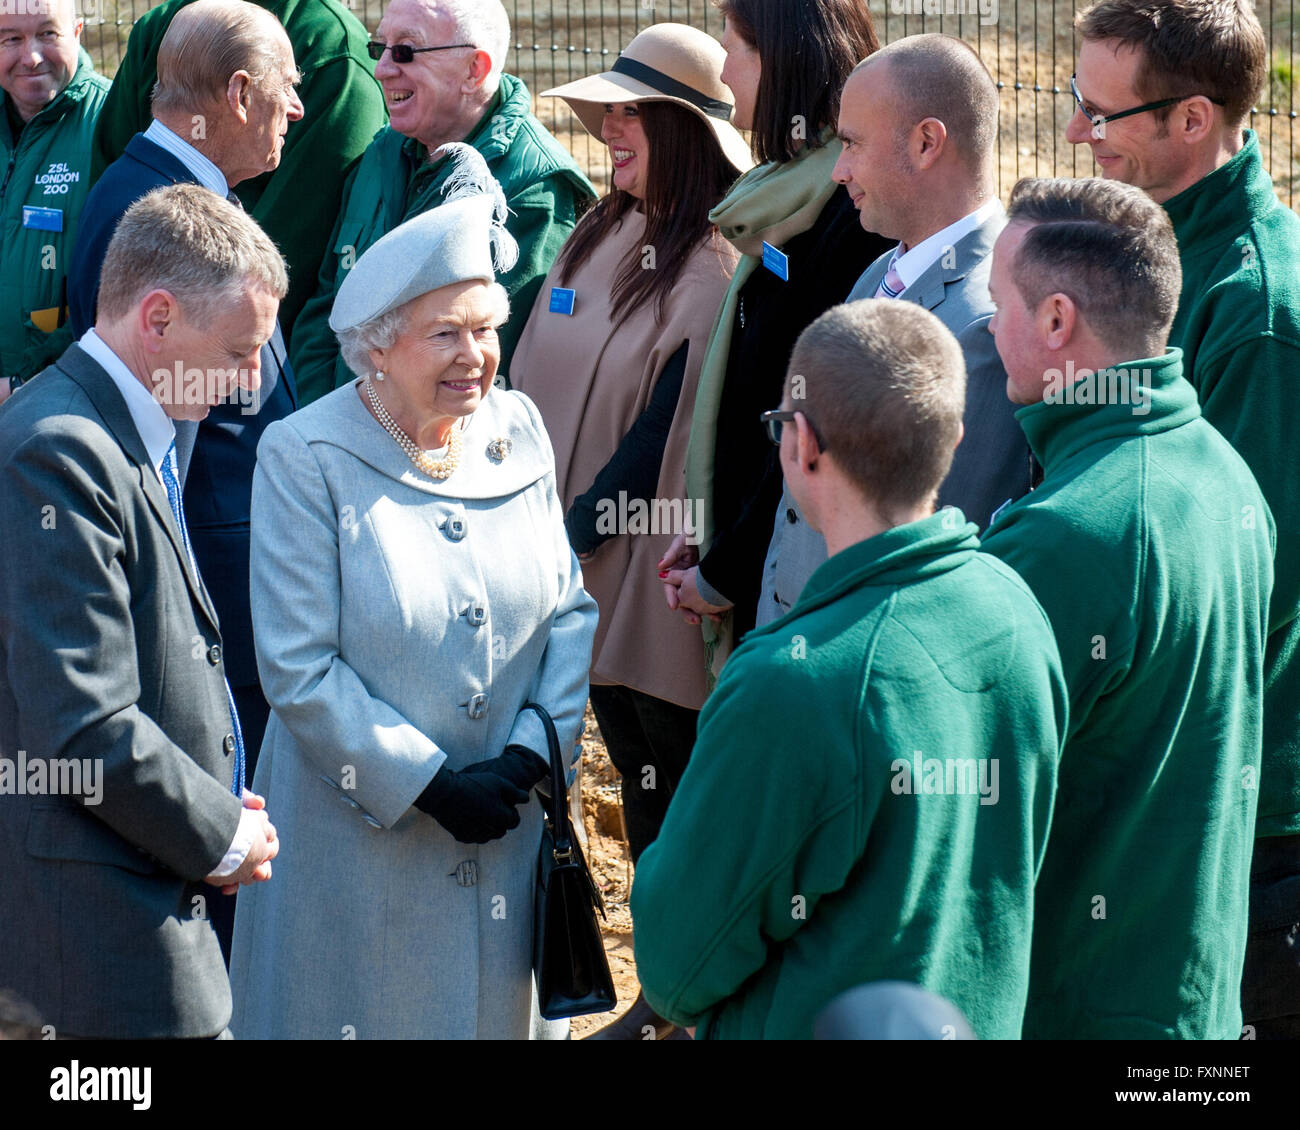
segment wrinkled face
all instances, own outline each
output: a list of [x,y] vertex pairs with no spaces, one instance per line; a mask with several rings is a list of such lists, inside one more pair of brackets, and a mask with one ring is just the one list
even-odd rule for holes
[[613,181],[615,186],[640,200],[645,200],[649,162],[649,146],[637,105],[633,102],[616,105],[606,105],[601,134],[610,148],[614,168]]
[[212,406],[226,400],[238,385],[251,391],[260,387],[260,351],[273,335],[279,302],[273,293],[260,285],[240,290],[232,301],[218,305],[213,316],[203,319],[187,317],[184,305],[173,298],[160,352],[152,354],[154,386],[153,395],[172,419],[202,420]]
[[[79,40],[84,22],[76,18],[71,0],[50,0],[44,5],[43,14],[7,15],[0,9],[0,86],[11,99],[21,118],[26,122],[56,99],[70,81],[77,68]],[[37,4],[11,5],[26,11],[39,10]]]
[[[1165,201],[1182,190],[1193,155],[1166,126],[1162,127],[1154,112],[1145,112],[1104,124],[1095,131],[1090,118],[1077,108],[1067,125],[1066,139],[1074,144],[1089,144],[1102,177],[1121,181],[1143,189],[1157,202]],[[1135,82],[1142,65],[1141,53],[1116,41],[1084,40],[1081,44],[1076,66],[1077,84],[1082,99],[1090,114],[1103,115],[1124,111],[1149,101],[1135,91]]]
[[898,129],[894,100],[888,96],[890,66],[882,60],[852,75],[843,92],[838,122],[838,133],[844,148],[832,174],[832,180],[844,185],[859,212],[863,229],[890,238],[901,238],[904,234],[900,220],[910,202],[907,181],[910,170],[896,140]]
[[990,275],[989,289],[996,311],[988,327],[995,339],[996,348],[1007,372],[1007,396],[1013,403],[1023,405],[1041,402],[1047,386],[1045,374],[1050,361],[1042,344],[1035,314],[1027,306],[1014,280],[1015,257],[1030,227],[1025,223],[1013,222],[1005,227],[995,244]]
[[744,130],[752,129],[761,72],[760,58],[756,47],[747,43],[736,31],[732,21],[726,19],[721,42],[727,56],[721,75],[722,82],[730,88],[735,105],[732,122],[736,128]]
[[495,378],[500,356],[497,328],[501,314],[492,288],[479,280],[446,285],[411,302],[406,328],[391,348],[371,351],[371,361],[398,390],[415,415],[422,420],[468,416],[476,410]]
[[[449,140],[467,98],[467,87],[472,90],[471,67],[475,52],[471,47],[417,53],[409,64],[395,64],[389,50],[375,64],[375,76],[383,88],[391,126],[395,131],[429,145]],[[392,0],[377,29],[376,40],[387,45],[408,44],[414,47],[446,47],[461,42],[450,19],[434,12],[420,0]]]
[[241,139],[241,163],[256,171],[249,175],[256,175],[277,168],[280,162],[285,138],[290,122],[300,121],[304,115],[303,107],[295,88],[301,77],[295,65],[291,46],[286,35],[283,39],[276,67],[256,84],[251,94],[248,125]]

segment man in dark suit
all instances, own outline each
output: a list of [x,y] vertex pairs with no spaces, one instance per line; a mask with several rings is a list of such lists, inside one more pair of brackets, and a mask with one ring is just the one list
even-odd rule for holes
[[[242,0],[199,0],[178,12],[160,46],[152,125],[131,139],[124,154],[105,171],[88,196],[70,270],[69,299],[73,329],[79,337],[94,320],[102,258],[119,218],[136,199],[162,184],[197,183],[226,198],[233,186],[278,164],[286,130],[304,114],[293,87],[298,77],[286,32],[269,12]],[[266,426],[297,409],[296,393],[279,325],[261,355],[262,389],[217,406],[201,423],[177,426],[177,455],[193,549],[222,623],[228,674],[246,740],[250,781],[270,710],[259,683],[253,644],[249,587],[250,506],[257,445]],[[213,911],[223,951],[228,958],[235,900],[223,900]],[[242,61],[231,74],[217,68],[222,58]],[[276,61],[265,64],[269,44]]]
[[[909,36],[886,46],[857,66],[844,87],[838,124],[843,151],[831,177],[848,188],[865,228],[899,240],[899,244],[866,268],[847,301],[879,297],[911,302],[932,311],[957,337],[967,370],[964,434],[938,496],[938,506],[956,506],[983,531],[997,508],[1029,491],[1031,484],[1031,454],[1006,391],[1006,374],[987,329],[994,312],[988,281],[993,246],[1006,221],[995,188],[998,95],[994,81],[973,48],[953,37],[934,33]],[[764,570],[757,622],[763,624],[789,612],[809,577],[826,558],[825,540],[804,521],[788,489],[778,510]]]
[[173,419],[199,419],[236,384],[254,390],[260,381],[260,349],[274,330],[277,302],[288,286],[283,261],[265,233],[228,202],[192,185],[153,192],[126,213],[107,252],[97,325],[0,409],[0,518],[12,567],[0,571],[0,848],[6,867],[0,890],[0,985],[29,1000],[59,1036],[115,1038],[211,1037],[223,1034],[232,1011],[229,985],[205,905],[242,884],[268,878],[278,844],[261,800],[242,788],[238,728],[225,678],[219,622],[190,550],[176,473]]

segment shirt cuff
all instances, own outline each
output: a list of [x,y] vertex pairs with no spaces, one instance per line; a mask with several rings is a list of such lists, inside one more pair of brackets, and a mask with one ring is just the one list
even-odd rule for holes
[[209,878],[220,879],[227,878],[237,872],[243,864],[252,845],[259,822],[258,817],[261,810],[245,808],[241,810],[240,820],[233,840],[218,868],[211,872]]
[[713,587],[704,577],[702,572],[697,567],[696,578],[696,587],[699,594],[704,601],[716,607],[729,607],[733,605],[732,601]]

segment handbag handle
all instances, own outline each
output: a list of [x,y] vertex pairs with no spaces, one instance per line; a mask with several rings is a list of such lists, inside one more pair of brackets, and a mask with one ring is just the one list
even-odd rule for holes
[[554,811],[550,813],[553,829],[555,862],[571,862],[573,858],[572,832],[569,819],[567,787],[559,740],[555,725],[548,711],[538,703],[528,702],[523,705],[522,710],[531,710],[539,717],[546,735],[551,771],[551,804]]

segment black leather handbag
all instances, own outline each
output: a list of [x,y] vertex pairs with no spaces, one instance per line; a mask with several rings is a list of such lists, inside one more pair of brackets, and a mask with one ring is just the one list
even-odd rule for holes
[[535,703],[524,704],[538,715],[546,732],[551,770],[551,797],[542,799],[546,817],[538,863],[533,956],[541,1016],[550,1020],[614,1010],[617,999],[596,918],[597,910],[604,917],[603,902],[570,824],[565,769],[555,726],[547,710]]

